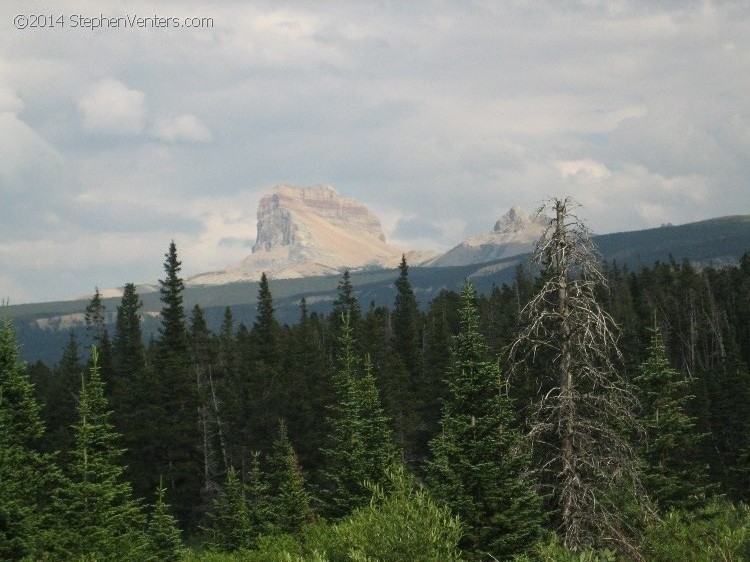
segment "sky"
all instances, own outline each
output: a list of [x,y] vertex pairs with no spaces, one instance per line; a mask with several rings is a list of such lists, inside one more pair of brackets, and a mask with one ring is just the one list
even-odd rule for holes
[[447,249],[469,236],[486,233],[513,204],[532,211],[548,196],[571,196],[583,206],[580,213],[594,232],[608,233],[750,212],[750,3],[744,1],[374,1],[130,1],[127,8],[98,1],[62,1],[9,1],[0,5],[0,299],[15,304],[63,299],[130,282],[149,283],[163,276],[164,254],[174,239],[186,277],[238,262],[250,252],[255,235],[258,200],[279,182],[303,186],[325,184],[366,204],[381,219],[387,240],[405,249]]

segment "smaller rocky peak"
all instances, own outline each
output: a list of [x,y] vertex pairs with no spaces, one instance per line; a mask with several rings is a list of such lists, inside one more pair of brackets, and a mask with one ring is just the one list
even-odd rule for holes
[[524,229],[531,221],[529,215],[524,212],[518,205],[514,205],[511,209],[502,216],[494,225],[493,232],[500,234],[504,234],[508,233],[517,232]]

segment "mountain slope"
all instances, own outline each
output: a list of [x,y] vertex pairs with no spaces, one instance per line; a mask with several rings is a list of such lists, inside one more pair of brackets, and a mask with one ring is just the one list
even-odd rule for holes
[[490,233],[470,238],[459,244],[444,254],[426,263],[431,266],[453,266],[483,263],[529,252],[548,224],[550,219],[546,215],[532,216],[525,213],[518,206],[514,206],[498,220]]
[[[678,261],[685,259],[699,265],[735,263],[746,252],[750,252],[750,216],[733,216],[676,226],[670,226],[638,231],[599,235],[594,238],[604,260],[636,269],[673,258]],[[6,306],[2,313],[13,321],[21,343],[23,358],[32,362],[40,359],[52,366],[58,359],[67,340],[68,329],[74,329],[82,343],[87,342],[82,317],[89,299]],[[409,278],[418,300],[423,306],[442,289],[458,290],[465,278],[471,278],[479,293],[490,291],[493,285],[513,282],[516,266],[528,260],[528,253],[477,264],[445,267],[409,267]],[[187,311],[197,303],[203,308],[209,327],[218,331],[225,306],[231,306],[236,322],[251,325],[254,319],[258,286],[253,280],[217,285],[189,286],[185,292],[185,304]],[[327,313],[336,294],[340,274],[305,278],[272,280],[270,284],[277,316],[282,323],[295,323],[299,316],[299,300],[305,296],[310,312]],[[394,283],[398,276],[398,269],[393,268],[362,270],[351,274],[357,297],[361,303],[392,306],[395,294]],[[156,332],[161,305],[157,291],[140,295],[143,301],[144,335],[147,339]],[[111,317],[119,302],[118,297],[103,300]]]

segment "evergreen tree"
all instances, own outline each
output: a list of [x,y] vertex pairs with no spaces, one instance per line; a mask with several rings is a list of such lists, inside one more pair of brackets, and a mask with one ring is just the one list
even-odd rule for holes
[[287,374],[287,384],[293,385],[287,392],[289,402],[283,410],[283,419],[288,423],[289,433],[295,443],[295,450],[308,475],[314,479],[323,463],[322,449],[324,448],[327,431],[326,420],[327,407],[333,402],[333,391],[327,368],[326,352],[321,332],[323,327],[317,316],[310,318],[305,299],[300,301],[300,317],[297,324],[291,328],[290,339],[283,368]]
[[421,371],[421,356],[420,317],[419,308],[412,288],[408,278],[408,266],[404,255],[399,266],[399,277],[395,283],[397,293],[395,299],[394,307],[392,315],[393,335],[393,348],[401,358],[410,376],[411,383],[416,384],[418,376]]
[[160,289],[160,298],[162,302],[161,317],[161,324],[159,328],[160,364],[165,365],[175,362],[182,368],[187,356],[186,322],[183,301],[184,283],[179,274],[181,270],[181,263],[178,259],[175,242],[171,241],[164,264],[165,278],[159,281]]
[[177,257],[176,246],[172,240],[164,264],[165,278],[160,280],[161,320],[155,358],[155,376],[148,396],[143,398],[147,405],[146,415],[143,421],[148,424],[146,439],[152,463],[144,481],[152,491],[156,488],[156,474],[164,474],[173,499],[173,507],[178,518],[184,526],[189,528],[197,523],[196,507],[199,502],[201,485],[200,450],[201,437],[198,418],[198,391],[195,376],[191,371],[185,313],[183,305],[184,283],[180,276],[181,264]]
[[142,559],[149,548],[148,538],[144,531],[146,521],[141,506],[133,499],[131,486],[123,478],[124,469],[120,464],[123,451],[118,445],[119,436],[110,422],[111,415],[104,393],[104,386],[99,375],[97,349],[92,349],[92,364],[88,376],[82,374],[78,408],[79,419],[74,426],[75,444],[67,469],[66,479],[55,491],[59,528],[56,532],[56,548],[67,558],[90,556],[97,560]]
[[246,482],[245,486],[247,499],[249,507],[249,515],[251,534],[253,541],[261,534],[267,532],[272,528],[273,514],[270,493],[270,489],[266,474],[262,471],[260,463],[260,452],[256,451],[251,456],[250,466],[246,476]]
[[280,327],[275,317],[275,313],[272,296],[266,274],[263,272],[259,284],[256,319],[254,323],[252,332],[257,341],[257,347],[258,359],[273,367],[278,365],[280,358],[280,346],[279,335]]
[[329,448],[325,452],[328,460],[326,474],[329,487],[327,491],[327,509],[332,516],[339,517],[366,503],[371,495],[365,486],[366,481],[379,485],[387,485],[386,471],[395,464],[395,454],[388,419],[381,406],[369,356],[366,360],[364,374],[359,373],[360,361],[354,352],[356,343],[352,335],[352,331],[347,316],[343,321],[336,368],[332,377],[337,399],[329,422],[332,429]]
[[[349,315],[351,327],[356,338],[358,333],[361,316],[361,309],[358,301],[354,293],[354,288],[352,284],[349,269],[344,271],[342,278],[339,282],[337,295],[333,302],[333,306],[329,318],[329,322],[334,346],[337,341],[342,327],[342,318]],[[339,350],[334,349],[334,354]]]
[[400,406],[394,414],[395,433],[404,452],[407,464],[416,465],[425,452],[427,429],[425,421],[425,402],[422,395],[425,380],[422,360],[421,317],[416,299],[408,277],[408,266],[404,255],[399,267],[399,278],[395,281],[396,295],[391,319],[392,329],[391,347],[401,362],[402,368],[396,367],[390,374],[392,381],[390,385],[397,393],[393,401]]
[[141,326],[141,313],[142,303],[133,283],[127,283],[124,287],[123,295],[117,308],[112,349],[112,374],[109,393],[113,414],[112,419],[115,426],[122,435],[125,450],[123,461],[127,468],[126,473],[128,480],[132,482],[136,496],[143,497],[152,494],[156,475],[153,465],[156,460],[150,448],[152,442],[154,429],[152,423],[156,406],[152,402],[154,392],[158,392],[159,386],[155,382],[152,371],[147,370],[146,356]]
[[310,515],[310,497],[305,488],[305,480],[295,452],[289,439],[285,423],[283,419],[279,422],[279,431],[268,460],[271,502],[274,531],[284,533],[298,533]]
[[47,452],[59,451],[66,452],[72,448],[74,440],[72,426],[76,419],[76,410],[75,397],[77,390],[80,386],[80,374],[83,368],[80,346],[75,332],[71,329],[68,334],[68,343],[64,349],[60,362],[54,370],[53,377],[41,398],[44,407],[42,412],[45,424],[49,429],[43,438],[43,449]]
[[150,542],[150,553],[155,561],[176,562],[182,559],[185,551],[176,519],[171,513],[169,506],[165,501],[166,490],[160,480],[152,515],[149,520],[147,531]]
[[112,349],[108,331],[106,325],[106,306],[102,303],[100,291],[96,286],[95,293],[87,306],[84,318],[85,322],[87,335],[91,342],[96,346],[99,351],[99,367],[106,381],[110,379],[112,370]]
[[704,468],[695,462],[695,456],[703,436],[696,431],[694,419],[687,412],[691,396],[688,391],[688,381],[670,365],[659,329],[654,326],[648,356],[634,381],[640,391],[641,409],[641,422],[646,432],[645,446],[642,451],[642,458],[648,463],[643,481],[652,498],[662,508],[693,508],[699,506],[705,501],[707,489],[707,479]]
[[0,560],[17,560],[27,556],[35,558],[40,556],[43,549],[43,528],[50,523],[45,518],[47,495],[56,473],[50,458],[38,452],[39,443],[44,431],[38,404],[24,364],[19,361],[19,351],[10,322],[5,319],[0,326]]
[[533,490],[533,484],[524,476],[530,465],[530,457],[521,451],[522,434],[514,426],[514,414],[496,361],[490,361],[488,348],[479,330],[479,322],[475,301],[476,295],[470,282],[466,281],[462,290],[461,328],[455,339],[452,361],[446,373],[447,395],[442,409],[441,432],[430,444],[435,458],[428,464],[428,482],[435,497],[450,507],[467,528],[462,545],[474,559],[483,560],[490,558],[505,559],[522,552],[540,536],[542,515],[540,499]]
[[246,487],[238,473],[230,466],[225,483],[216,501],[213,531],[214,546],[220,550],[228,552],[240,549],[248,549],[253,547],[259,530],[253,528],[250,509],[246,495]]

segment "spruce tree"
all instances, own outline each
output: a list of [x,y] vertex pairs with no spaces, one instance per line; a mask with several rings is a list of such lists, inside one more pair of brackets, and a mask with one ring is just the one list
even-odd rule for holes
[[165,474],[167,487],[171,490],[174,510],[182,524],[188,528],[196,524],[196,508],[201,489],[200,450],[201,437],[198,420],[198,391],[194,373],[190,367],[187,326],[183,302],[184,283],[180,276],[181,263],[178,259],[175,243],[171,241],[164,263],[165,278],[160,280],[161,320],[155,358],[155,375],[149,397],[144,397],[147,402],[147,412],[144,421],[150,425],[151,432],[147,437],[153,457],[148,477],[148,483],[151,490],[156,489],[156,474]]
[[0,326],[0,560],[17,560],[26,556],[34,558],[40,557],[44,549],[43,530],[50,523],[45,518],[47,495],[57,473],[50,458],[38,452],[39,443],[44,431],[38,404],[24,364],[19,359],[19,349],[9,320],[3,320]]
[[165,501],[166,490],[160,480],[156,495],[156,501],[148,525],[147,531],[150,542],[150,554],[155,561],[176,562],[184,557],[185,550],[176,518],[171,514],[169,505]]
[[127,469],[127,477],[132,483],[137,497],[146,497],[153,493],[158,472],[154,469],[155,457],[151,448],[155,405],[152,403],[153,393],[158,391],[159,387],[155,382],[152,371],[148,370],[141,326],[141,313],[142,303],[133,283],[127,283],[124,287],[123,295],[117,307],[112,349],[112,374],[110,386],[111,405],[113,410],[113,422],[123,437],[123,444],[125,451],[123,459]]
[[443,404],[440,433],[430,443],[434,458],[428,465],[428,483],[435,497],[457,514],[467,529],[461,544],[474,560],[505,559],[521,553],[540,536],[542,518],[541,501],[533,489],[533,483],[525,477],[530,465],[530,456],[521,451],[522,435],[515,425],[515,416],[496,360],[490,360],[489,350],[479,330],[479,320],[475,302],[476,294],[468,279],[461,290],[460,331],[455,338],[452,360],[445,375],[447,394]]
[[110,420],[111,416],[99,373],[97,348],[92,348],[92,365],[88,374],[82,374],[78,406],[79,419],[74,426],[75,447],[70,456],[65,480],[54,493],[58,514],[58,529],[56,533],[56,547],[66,558],[89,557],[98,560],[142,559],[148,551],[149,542],[144,530],[146,521],[141,505],[133,499],[131,485],[123,479],[124,469],[120,463],[123,451],[118,444],[119,437]]
[[259,284],[256,319],[253,326],[252,332],[257,342],[257,347],[258,359],[273,367],[278,365],[280,358],[280,346],[279,335],[280,327],[275,317],[275,313],[272,296],[266,274],[263,272]]
[[634,381],[639,391],[642,408],[640,418],[647,435],[640,455],[648,463],[643,481],[650,496],[662,509],[675,508],[693,508],[701,505],[705,500],[708,486],[705,469],[695,462],[695,456],[703,436],[696,431],[695,421],[688,413],[689,402],[692,398],[688,390],[688,380],[670,365],[658,327],[653,327],[648,357],[641,366],[640,371]]
[[253,528],[250,509],[247,498],[246,487],[241,477],[234,468],[230,467],[227,473],[227,477],[221,492],[216,500],[213,530],[213,537],[214,547],[222,551],[229,552],[240,549],[248,549],[253,547],[259,531]]
[[392,315],[393,337],[393,348],[401,358],[410,376],[410,382],[416,385],[421,369],[420,313],[418,305],[408,277],[408,266],[404,255],[399,266],[399,277],[395,283],[397,293],[395,299],[394,307]]
[[43,449],[47,452],[66,452],[72,448],[74,440],[71,428],[76,419],[75,395],[80,385],[80,374],[83,367],[81,350],[76,333],[71,329],[68,334],[68,343],[64,349],[60,362],[54,370],[53,377],[40,398],[44,406],[42,412],[45,424],[48,429],[43,438]]
[[329,448],[325,450],[327,461],[326,478],[328,482],[326,503],[329,514],[335,517],[340,517],[363,505],[369,500],[370,494],[365,485],[366,481],[379,485],[387,485],[386,471],[394,465],[396,457],[389,425],[389,421],[381,405],[369,356],[366,360],[364,374],[360,373],[360,361],[355,352],[355,342],[349,320],[346,316],[343,320],[336,368],[332,375],[337,401],[333,407],[329,422],[332,430]]
[[86,327],[86,332],[89,339],[99,350],[99,366],[105,380],[109,380],[111,376],[112,366],[112,349],[108,331],[106,325],[106,306],[102,303],[100,291],[96,286],[95,293],[87,306],[84,318]]
[[[329,316],[329,324],[331,328],[332,340],[334,347],[341,332],[343,318],[349,315],[351,327],[356,338],[358,333],[361,316],[361,308],[355,295],[349,270],[344,271],[342,278],[339,282],[337,295],[333,302],[332,310]],[[334,354],[338,351],[334,348]]]
[[272,514],[274,531],[284,533],[298,533],[310,515],[310,497],[305,488],[305,480],[295,452],[289,439],[285,423],[283,419],[279,423],[278,435],[268,459],[268,466]]
[[391,380],[389,386],[397,392],[391,401],[399,404],[398,409],[394,414],[395,433],[404,452],[407,463],[415,466],[423,456],[427,437],[425,421],[425,402],[421,393],[425,385],[422,357],[422,334],[421,317],[416,299],[408,277],[408,266],[404,255],[399,266],[399,278],[395,281],[396,295],[391,317],[392,333],[390,345],[402,364],[401,368],[396,367],[390,374]]

